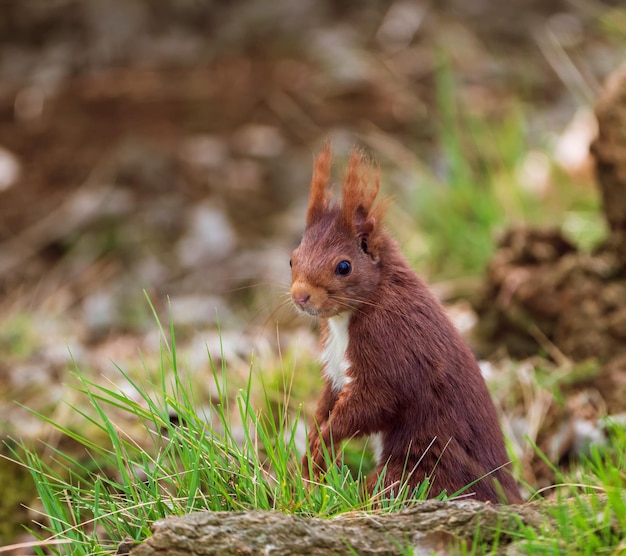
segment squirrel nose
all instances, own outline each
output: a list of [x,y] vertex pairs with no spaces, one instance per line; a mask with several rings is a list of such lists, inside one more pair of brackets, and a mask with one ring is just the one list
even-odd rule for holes
[[300,295],[295,295],[294,294],[293,299],[295,303],[301,306],[305,306],[310,299],[310,294],[302,294]]
[[295,283],[291,289],[291,296],[294,303],[299,306],[303,307],[310,301],[311,295],[307,288],[303,284]]

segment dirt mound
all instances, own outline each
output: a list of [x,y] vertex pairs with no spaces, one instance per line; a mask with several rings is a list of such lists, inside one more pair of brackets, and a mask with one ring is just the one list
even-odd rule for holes
[[481,318],[481,334],[491,341],[506,345],[511,355],[518,357],[536,353],[538,346],[576,361],[592,359],[599,363],[598,375],[593,379],[593,386],[600,391],[610,413],[626,411],[626,136],[623,131],[626,127],[626,65],[612,75],[595,108],[600,132],[590,148],[596,163],[598,181],[609,231],[607,240],[593,253],[580,252],[556,230],[515,229],[505,234],[488,269],[485,293],[478,307]]

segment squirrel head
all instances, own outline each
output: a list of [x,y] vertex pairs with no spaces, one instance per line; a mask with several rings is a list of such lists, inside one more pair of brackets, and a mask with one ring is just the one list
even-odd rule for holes
[[340,204],[333,202],[328,186],[332,157],[330,145],[326,144],[315,160],[305,230],[301,243],[293,252],[290,263],[292,268],[291,298],[298,309],[313,316],[328,318],[347,311],[353,311],[367,303],[380,282],[380,264],[385,235],[381,220],[387,204],[377,200],[380,184],[380,171],[365,159],[364,155],[357,149],[352,150],[343,183]]

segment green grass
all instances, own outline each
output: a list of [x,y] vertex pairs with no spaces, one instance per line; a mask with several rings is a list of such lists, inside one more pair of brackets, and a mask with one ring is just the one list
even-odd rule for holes
[[[407,247],[409,257],[432,278],[449,278],[481,274],[494,253],[497,236],[512,225],[547,226],[560,228],[563,234],[584,250],[589,251],[599,244],[607,234],[597,188],[587,177],[575,179],[557,166],[553,159],[549,143],[532,144],[528,127],[528,109],[516,100],[501,103],[495,114],[486,114],[459,99],[455,77],[446,61],[442,60],[441,66],[436,76],[436,102],[438,138],[435,169],[422,169],[406,203],[422,241],[414,242],[415,229],[393,229]],[[521,169],[528,164],[531,151],[547,164],[545,190],[537,191]],[[400,221],[407,224],[406,216],[401,215]]]
[[[46,548],[53,553],[80,555],[110,553],[125,537],[140,540],[148,536],[151,523],[158,519],[198,510],[229,511],[254,509],[273,510],[307,516],[329,517],[349,511],[368,511],[373,503],[364,497],[360,483],[365,458],[362,449],[359,463],[351,471],[346,464],[332,465],[322,481],[309,486],[302,479],[297,446],[300,410],[289,411],[289,390],[281,402],[264,387],[259,376],[251,370],[244,387],[234,394],[229,391],[228,368],[215,365],[209,354],[217,397],[210,406],[201,410],[194,386],[188,381],[178,358],[173,324],[166,335],[164,331],[160,365],[156,373],[144,367],[144,378],[138,379],[118,366],[117,371],[131,387],[131,391],[96,383],[76,368],[75,375],[83,401],[70,407],[76,416],[75,425],[63,425],[44,415],[38,416],[61,434],[62,442],[41,445],[10,444],[11,457],[29,471],[36,486],[41,506],[40,529],[33,528],[34,534],[48,541],[66,543]],[[392,511],[404,506],[412,500],[426,498],[426,485],[412,493],[406,487],[390,499],[382,493],[376,495],[376,511]],[[254,403],[254,391],[262,393],[259,403]]]
[[[34,534],[52,544],[36,553],[87,555],[111,553],[125,537],[140,541],[150,535],[150,525],[157,519],[198,510],[228,511],[256,509],[273,510],[305,516],[331,517],[348,511],[394,511],[427,496],[427,485],[410,494],[406,489],[393,499],[379,493],[376,506],[363,497],[359,482],[369,466],[361,445],[348,448],[347,464],[332,466],[323,480],[312,487],[305,485],[300,472],[298,448],[300,409],[291,403],[291,377],[287,371],[276,396],[276,385],[270,391],[253,369],[235,394],[225,365],[215,365],[210,353],[212,377],[217,394],[211,405],[201,410],[196,387],[187,379],[177,351],[173,324],[163,337],[160,362],[157,369],[143,368],[143,377],[134,376],[118,367],[117,372],[133,387],[129,390],[97,383],[76,368],[75,374],[84,402],[71,406],[76,416],[73,426],[63,425],[43,415],[39,416],[62,435],[63,441],[44,445],[8,444],[14,459],[30,472],[40,500],[39,527],[31,527]],[[547,503],[545,528],[520,527],[517,532],[497,531],[495,544],[482,545],[479,530],[474,543],[461,549],[464,554],[497,554],[498,545],[512,537],[523,554],[618,554],[626,548],[626,431],[623,425],[610,422],[605,424],[610,440],[605,447],[594,447],[584,461],[567,475],[552,465],[559,484],[556,501]]]
[[566,474],[542,455],[544,462],[552,468],[556,477],[555,496],[545,503],[544,513],[547,517],[545,527],[538,529],[523,527],[520,533],[516,534],[520,550],[527,554],[617,555],[626,553],[626,429],[624,425],[609,421],[605,424],[609,442],[604,446],[591,446],[590,451],[574,469]]

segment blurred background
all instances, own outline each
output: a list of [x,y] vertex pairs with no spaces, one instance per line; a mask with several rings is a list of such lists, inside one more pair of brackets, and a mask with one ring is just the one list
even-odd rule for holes
[[[315,356],[315,329],[284,307],[289,284],[289,255],[302,233],[313,156],[327,137],[333,139],[338,182],[348,151],[357,143],[381,164],[384,192],[397,198],[388,222],[410,260],[446,303],[462,330],[469,329],[476,318],[472,305],[499,235],[513,223],[557,227],[581,249],[591,250],[606,234],[587,147],[597,131],[592,108],[605,77],[621,63],[626,52],[626,10],[619,1],[573,0],[453,0],[267,1],[3,0],[0,14],[0,437],[48,438],[45,424],[15,403],[21,403],[63,421],[73,414],[62,402],[73,399],[71,368],[118,380],[113,362],[131,367],[159,350],[159,332],[144,291],[165,323],[172,312],[191,376],[202,385],[208,369],[206,346],[223,356],[231,369],[247,369],[253,356],[261,369],[277,368],[278,355],[295,349],[303,360]],[[29,519],[19,503],[30,505],[34,490],[17,468],[1,462],[0,485],[16,485],[0,506],[0,542],[13,540],[16,521]],[[314,404],[309,385],[318,383],[317,369],[312,364],[304,391]]]

